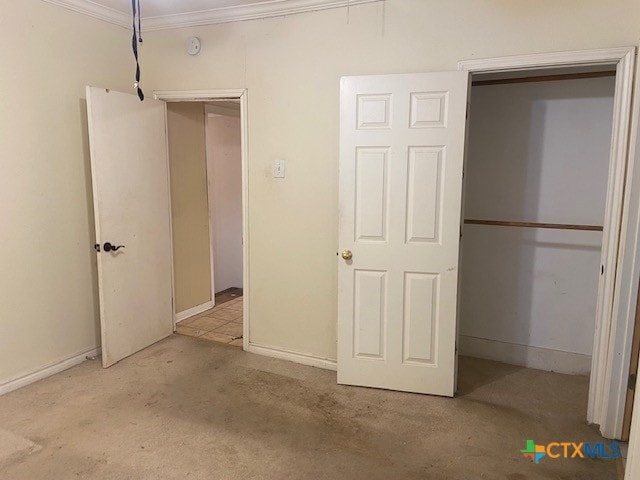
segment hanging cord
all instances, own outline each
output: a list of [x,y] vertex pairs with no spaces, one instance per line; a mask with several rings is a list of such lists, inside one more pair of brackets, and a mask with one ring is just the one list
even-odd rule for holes
[[[136,64],[136,70],[134,87],[137,91],[138,96],[142,102],[144,99],[144,94],[140,86],[140,80],[141,74],[139,62],[138,43],[142,44],[143,42],[141,32],[140,0],[132,0],[133,25],[132,48]],[[136,23],[136,16],[137,18],[137,26]]]

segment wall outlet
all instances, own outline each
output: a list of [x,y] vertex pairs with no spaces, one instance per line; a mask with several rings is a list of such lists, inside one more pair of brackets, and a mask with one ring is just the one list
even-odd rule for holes
[[285,178],[285,160],[279,159],[278,159],[274,161],[273,168],[273,177],[276,178]]

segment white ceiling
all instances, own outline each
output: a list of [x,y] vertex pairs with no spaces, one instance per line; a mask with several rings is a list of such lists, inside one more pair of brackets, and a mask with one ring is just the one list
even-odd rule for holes
[[[140,0],[143,30],[155,30],[222,23],[263,18],[301,13],[312,11],[350,6],[386,0]],[[127,28],[131,25],[131,0],[42,0],[47,2]]]
[[[233,7],[239,7],[259,3],[268,3],[263,0],[140,0],[141,13],[143,17],[153,17],[167,15],[182,14],[214,9],[223,9]],[[127,14],[131,14],[131,0],[91,0],[95,3],[118,11]]]

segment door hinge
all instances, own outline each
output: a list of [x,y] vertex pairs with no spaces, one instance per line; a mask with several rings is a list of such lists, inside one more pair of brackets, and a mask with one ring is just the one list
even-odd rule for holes
[[628,384],[628,389],[631,390],[635,391],[637,378],[637,374],[634,373],[629,375]]

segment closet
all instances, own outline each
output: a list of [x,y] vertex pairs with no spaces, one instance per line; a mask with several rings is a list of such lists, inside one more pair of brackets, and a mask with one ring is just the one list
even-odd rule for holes
[[572,374],[588,374],[590,370],[601,259],[602,235],[609,168],[615,77],[614,71],[553,72],[543,71],[522,78],[522,72],[509,76],[474,76],[471,89],[464,187],[463,225],[461,247],[459,315],[459,354],[539,369]]

